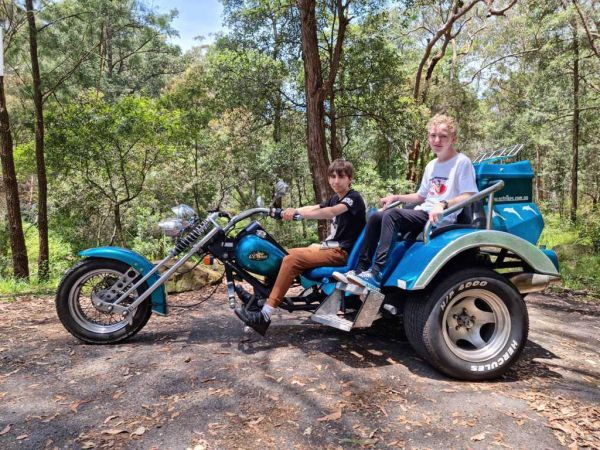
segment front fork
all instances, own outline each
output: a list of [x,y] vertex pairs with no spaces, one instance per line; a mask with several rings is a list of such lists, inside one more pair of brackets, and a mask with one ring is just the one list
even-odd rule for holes
[[[197,243],[192,247],[190,251],[183,256],[154,283],[147,288],[134,302],[127,306],[122,306],[121,303],[140,286],[153,275],[159,271],[168,262],[177,256],[174,252],[172,252],[132,286],[125,282],[128,280],[133,280],[137,275],[132,277],[134,269],[130,269],[124,274],[107,290],[98,295],[93,295],[92,300],[95,306],[102,310],[114,313],[119,313],[125,318],[132,320],[132,312],[158,288],[168,280],[177,270],[180,267],[196,253],[219,232],[220,227],[214,227]],[[119,295],[126,286],[130,286],[125,292]]]

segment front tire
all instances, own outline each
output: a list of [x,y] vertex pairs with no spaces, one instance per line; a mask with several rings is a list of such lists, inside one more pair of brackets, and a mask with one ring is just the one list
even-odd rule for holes
[[472,268],[453,273],[437,280],[437,286],[426,292],[424,296],[410,298],[407,302],[405,312],[405,328],[408,339],[415,351],[437,369],[454,378],[469,380],[489,380],[502,375],[517,359],[527,340],[529,323],[527,309],[522,297],[515,287],[502,276],[491,270]]
[[[92,294],[112,286],[120,276],[130,269],[130,265],[114,260],[90,258],[78,263],[67,272],[60,283],[55,302],[59,318],[64,327],[75,337],[85,342],[95,344],[109,344],[119,342],[131,337],[141,330],[148,321],[152,313],[150,299],[144,301],[135,309],[131,322],[117,314],[101,311],[93,305],[91,298]],[[145,282],[122,303],[124,306],[131,303],[148,288]]]

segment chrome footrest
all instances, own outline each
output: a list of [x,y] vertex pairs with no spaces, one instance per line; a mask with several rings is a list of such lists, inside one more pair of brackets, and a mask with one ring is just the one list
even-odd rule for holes
[[[381,317],[380,309],[385,296],[379,292],[369,290],[363,287],[354,284],[338,283],[334,292],[328,296],[311,317],[313,321],[345,331],[349,331],[354,328],[367,328],[377,319]],[[359,296],[362,304],[353,321],[338,316],[345,293],[346,292]]]
[[336,315],[338,314],[317,315],[316,313],[310,317],[313,321],[345,331],[350,331],[353,327],[353,322],[343,318]]

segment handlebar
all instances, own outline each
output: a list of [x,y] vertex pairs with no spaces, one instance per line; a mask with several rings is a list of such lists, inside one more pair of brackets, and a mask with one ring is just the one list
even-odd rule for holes
[[[270,211],[269,216],[275,219],[279,220],[283,220],[283,209],[281,208],[271,208]],[[297,221],[303,220],[303,216],[299,213],[295,213],[292,220]]]

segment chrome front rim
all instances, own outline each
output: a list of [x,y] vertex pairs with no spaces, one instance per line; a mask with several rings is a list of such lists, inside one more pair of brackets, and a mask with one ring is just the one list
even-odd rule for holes
[[[98,269],[93,271],[86,273],[75,282],[69,294],[69,310],[75,322],[81,327],[91,332],[99,334],[106,334],[115,332],[125,327],[128,323],[130,319],[124,317],[120,314],[102,311],[94,306],[92,299],[92,295],[97,295],[101,292],[110,288],[119,278],[122,274],[118,271],[110,269]],[[124,307],[134,302],[138,294],[134,291],[127,299],[121,303]],[[130,313],[135,315],[135,310]]]
[[454,298],[446,308],[442,319],[443,337],[446,344],[453,354],[462,359],[469,362],[480,362],[488,360],[498,354],[505,346],[509,339],[511,331],[511,323],[509,311],[504,301],[497,295],[487,290],[479,289],[470,289],[462,292]]

